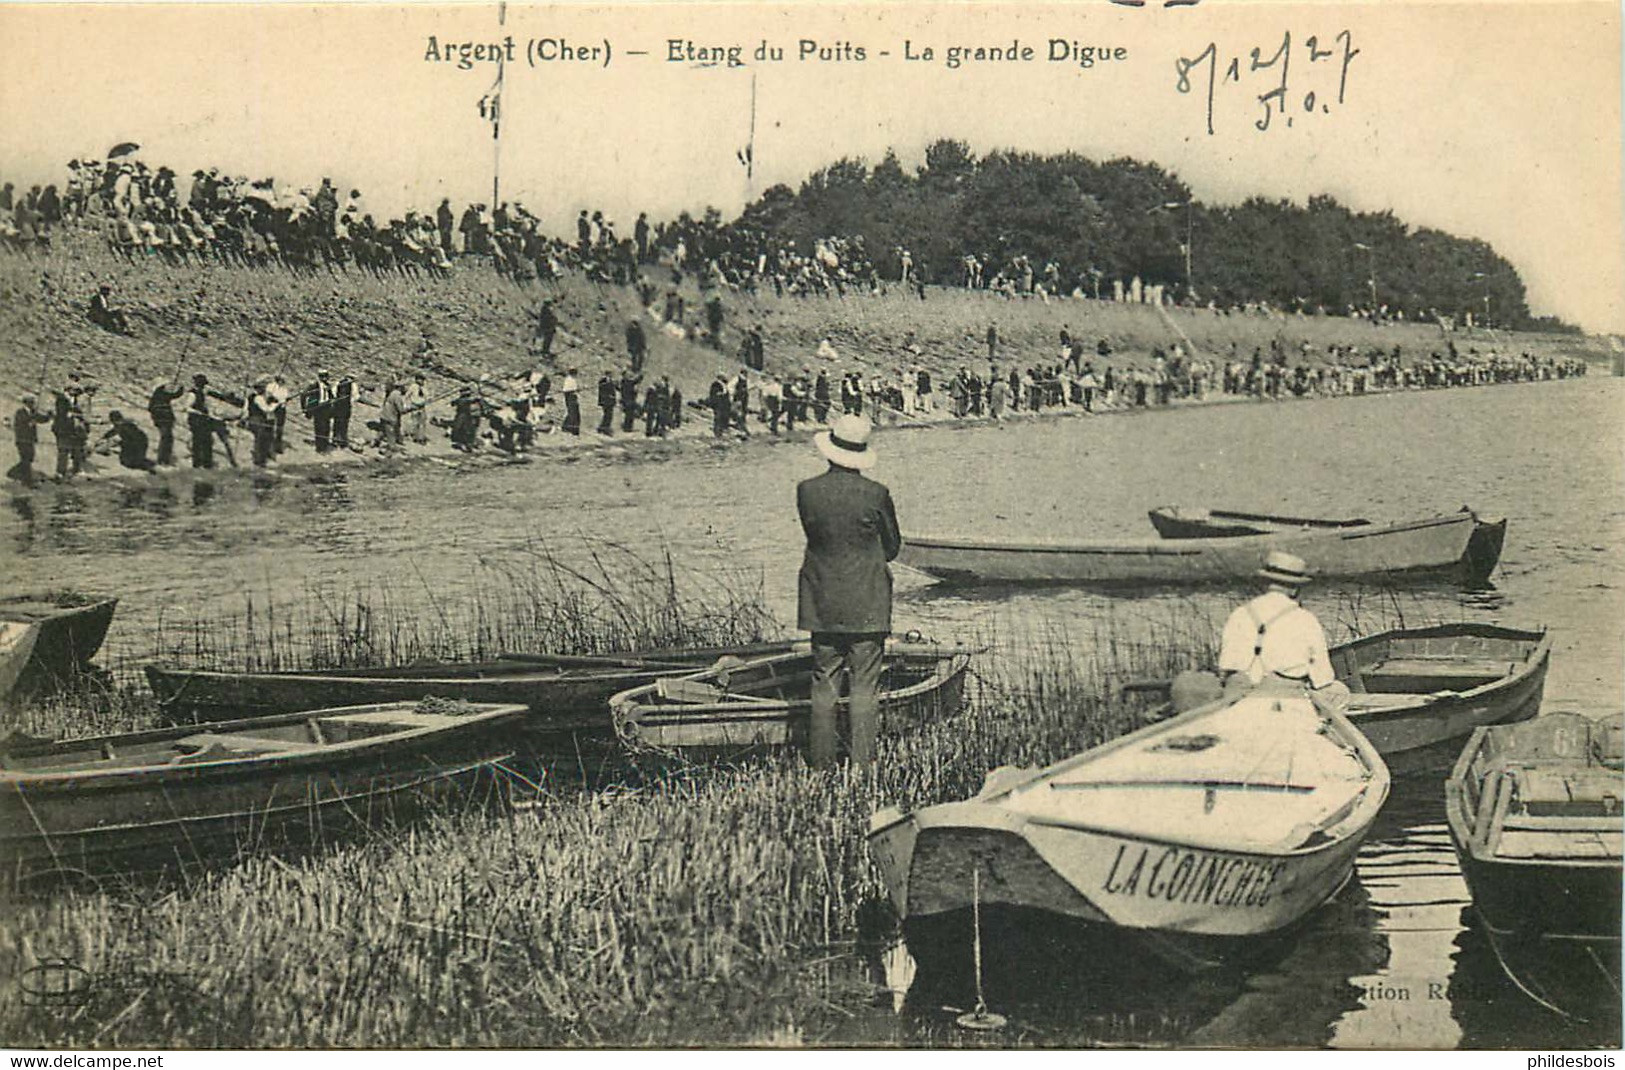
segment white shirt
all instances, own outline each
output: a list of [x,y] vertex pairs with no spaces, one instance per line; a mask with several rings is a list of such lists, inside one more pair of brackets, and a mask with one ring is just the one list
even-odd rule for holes
[[569,394],[577,393],[579,388],[576,378],[572,375],[567,375],[563,381],[562,388],[562,393]]
[[1321,688],[1333,682],[1335,677],[1329,658],[1324,631],[1315,616],[1286,594],[1271,590],[1241,606],[1231,614],[1224,628],[1218,667],[1221,672],[1240,672],[1256,684],[1271,674],[1289,679],[1304,680],[1313,688]]

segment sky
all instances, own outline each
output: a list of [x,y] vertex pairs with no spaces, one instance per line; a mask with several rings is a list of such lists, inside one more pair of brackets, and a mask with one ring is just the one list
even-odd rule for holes
[[[978,153],[1004,148],[1153,161],[1177,173],[1204,202],[1225,203],[1256,195],[1300,201],[1327,192],[1348,206],[1489,241],[1522,272],[1533,312],[1557,315],[1595,331],[1625,332],[1625,212],[1622,208],[1620,7],[1615,3],[1214,3],[1182,8],[1126,7],[1101,1],[1063,5],[859,3],[783,6],[747,3],[519,6],[494,5],[0,5],[0,34],[9,54],[0,76],[0,177],[19,184],[63,179],[69,157],[100,157],[117,141],[141,142],[143,160],[184,173],[207,165],[297,188],[326,176],[362,190],[372,211],[489,199],[494,168],[505,200],[519,200],[564,233],[579,207],[602,208],[625,228],[640,209],[657,219],[714,205],[730,215],[772,183],[790,183],[845,155],[876,161],[891,147],[910,166],[936,138],[962,138]],[[501,143],[477,109],[498,75],[495,62],[430,60],[430,47],[505,40],[515,39],[515,62],[503,64]],[[1032,58],[946,63],[949,47],[1010,48],[1032,47]],[[530,61],[533,42],[563,42],[597,58]],[[691,61],[685,48],[740,47],[741,67]],[[1071,59],[1072,42],[1115,57],[1086,68]],[[1210,43],[1217,62],[1194,65],[1180,93],[1177,61],[1199,58]],[[1290,35],[1280,107],[1258,99],[1283,83],[1277,51]],[[783,60],[754,59],[761,43],[784,49]],[[1051,39],[1063,40],[1069,60],[1050,60]],[[1206,109],[1209,70],[1214,76],[1212,134]],[[751,176],[735,155],[754,144]]]

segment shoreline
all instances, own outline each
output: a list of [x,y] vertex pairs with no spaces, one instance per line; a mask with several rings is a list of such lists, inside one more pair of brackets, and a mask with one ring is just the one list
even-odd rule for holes
[[[648,463],[702,448],[718,454],[770,444],[806,443],[828,425],[809,422],[790,432],[771,433],[762,412],[751,412],[751,432],[742,435],[737,429],[715,438],[704,414],[696,411],[675,433],[650,437],[638,430],[605,436],[591,429],[574,438],[555,427],[538,432],[531,447],[510,453],[494,446],[495,433],[482,431],[480,448],[468,453],[451,446],[442,429],[425,445],[411,443],[386,453],[373,445],[338,447],[324,457],[302,433],[284,452],[281,459],[261,468],[248,463],[197,469],[185,462],[147,472],[122,467],[113,452],[87,452],[87,470],[61,481],[54,475],[55,444],[42,437],[35,465],[36,482],[30,487],[8,479],[13,495],[80,485],[154,485],[184,474],[207,477],[247,475],[251,477],[310,476],[389,466],[437,464],[463,472],[551,461],[574,463],[587,458],[616,457],[625,462]],[[1555,379],[1497,383],[1493,382],[1446,387],[1408,387],[1368,389],[1360,393],[1311,393],[1273,397],[1215,393],[1199,398],[1175,398],[1164,404],[1119,404],[1087,410],[1077,403],[1047,406],[1038,411],[1014,410],[997,419],[985,415],[956,417],[940,409],[928,414],[907,414],[884,408],[875,426],[885,434],[1110,417],[1146,416],[1219,406],[1358,399],[1427,392],[1548,385],[1569,380]],[[246,432],[233,436],[233,451],[247,454],[252,443]],[[185,436],[177,435],[177,454],[186,450]]]

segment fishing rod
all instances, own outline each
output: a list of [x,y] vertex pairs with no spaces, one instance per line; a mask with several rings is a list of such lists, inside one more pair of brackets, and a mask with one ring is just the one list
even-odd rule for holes
[[196,295],[196,306],[188,319],[188,332],[182,349],[177,359],[169,381],[172,384],[176,383],[194,337],[197,313],[205,296],[205,290],[201,287]]

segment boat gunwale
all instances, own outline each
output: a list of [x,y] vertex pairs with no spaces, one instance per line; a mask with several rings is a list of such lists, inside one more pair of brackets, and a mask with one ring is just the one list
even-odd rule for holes
[[[629,711],[651,710],[657,716],[662,713],[678,716],[711,713],[751,713],[765,717],[778,715],[790,710],[810,706],[810,699],[789,699],[771,700],[772,704],[745,706],[733,703],[688,703],[676,701],[663,705],[647,703],[641,700],[659,688],[659,683],[641,685],[610,697],[609,704],[617,725],[643,723],[641,717],[635,717]],[[943,652],[935,658],[931,675],[904,687],[879,692],[880,701],[887,702],[911,698],[937,688],[968,670],[971,655],[965,651]],[[809,654],[802,650],[727,667],[726,671],[733,672],[775,661],[804,658]],[[723,671],[714,666],[680,679],[695,680]],[[921,651],[914,656],[925,657],[925,652]]]
[[1273,533],[1182,539],[1106,539],[1080,543],[1069,543],[1058,541],[996,542],[986,538],[942,536],[928,533],[903,534],[904,549],[911,545],[934,549],[1014,554],[1018,553],[1119,554],[1139,552],[1152,556],[1193,556],[1221,547],[1236,548],[1264,547],[1278,542],[1283,535],[1307,534],[1341,541],[1466,523],[1475,526],[1480,522],[1475,513],[1455,513],[1348,529],[1295,528]]
[[91,601],[74,605],[64,606],[48,598],[36,598],[27,594],[0,598],[0,620],[11,619],[6,616],[8,606],[26,602],[38,602],[42,604],[51,604],[59,607],[53,612],[28,619],[32,622],[37,623],[60,620],[66,617],[81,615],[87,616],[106,608],[115,609],[120,600],[117,596],[101,597],[93,596]]
[[[173,679],[180,678],[180,687],[189,679],[248,681],[270,680],[290,684],[309,684],[335,683],[365,685],[407,684],[412,685],[457,685],[488,682],[545,682],[578,681],[593,682],[615,676],[679,674],[693,671],[690,667],[660,668],[625,666],[579,667],[581,671],[571,671],[572,667],[562,666],[555,670],[521,669],[488,675],[446,676],[367,676],[343,674],[343,670],[335,670],[330,674],[319,672],[244,672],[177,668],[162,664],[148,664],[142,670]],[[466,663],[470,666],[492,664],[525,665],[520,661]],[[179,695],[160,699],[160,704],[173,704]]]

